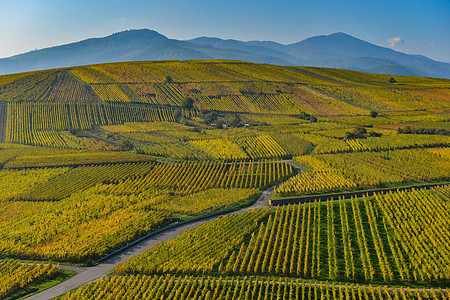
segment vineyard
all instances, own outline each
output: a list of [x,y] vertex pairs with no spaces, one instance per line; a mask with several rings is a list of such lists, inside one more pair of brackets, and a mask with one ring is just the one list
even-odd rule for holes
[[41,169],[21,170],[0,170],[0,189],[2,192],[0,196],[0,201],[8,200],[17,196],[25,191],[33,188],[37,185],[45,183],[49,180],[53,178],[61,175],[67,172],[69,168],[45,168]]
[[450,277],[450,246],[448,242],[450,224],[449,205],[449,188],[433,191],[414,191],[407,193],[390,193],[386,195],[379,195],[375,197],[377,201],[387,219],[386,222],[395,232],[395,236],[401,246],[409,255],[409,259],[414,269],[412,275],[416,281],[448,280]]
[[[115,271],[120,274],[181,274],[196,275],[207,274],[224,276],[237,275],[244,276],[257,275],[286,276],[292,278],[309,278],[332,281],[401,283],[410,282],[447,282],[450,278],[448,255],[449,240],[445,238],[449,235],[448,216],[448,202],[449,186],[429,191],[419,192],[415,191],[392,193],[388,195],[377,195],[375,200],[369,198],[310,203],[300,205],[279,207],[274,211],[268,209],[249,211],[243,214],[224,217],[201,225],[165,243],[161,243],[144,253],[118,266]],[[423,217],[423,230],[418,226],[416,220]],[[396,199],[394,210],[389,210],[391,199]],[[418,205],[420,194],[426,201]],[[401,211],[410,211],[409,215],[400,212]],[[438,247],[433,252],[429,247]],[[406,203],[407,207],[397,204]]]
[[169,108],[155,107],[144,107],[131,104],[85,103],[81,102],[65,103],[38,103],[28,102],[24,103],[17,102],[13,103],[8,103],[8,113],[6,125],[6,142],[28,144],[55,147],[69,147],[61,136],[60,132],[70,130],[89,130],[96,126],[112,124],[120,124],[125,122],[146,121],[144,122],[161,121],[174,121],[174,110]]
[[37,153],[30,155],[19,156],[11,159],[4,165],[4,168],[11,169],[29,168],[50,167],[72,166],[87,165],[95,165],[112,164],[132,162],[147,162],[155,160],[150,157],[133,153],[123,152],[114,152],[98,151],[94,152],[82,151],[71,151],[51,152],[45,154]]
[[171,212],[147,210],[146,208],[152,201],[155,193],[148,193],[146,198],[139,199],[134,196],[113,196],[103,193],[103,187],[99,186],[74,194],[70,197],[56,202],[38,202],[8,201],[0,203],[0,208],[5,215],[0,226],[2,238],[0,242],[0,251],[3,255],[25,259],[67,261],[75,263],[84,263],[98,259],[103,256],[152,230],[156,229],[169,221],[171,217]]
[[[202,191],[213,188],[257,188],[262,189],[267,186],[290,176],[293,172],[290,165],[276,161],[262,161],[246,163],[236,161],[232,163],[206,161],[201,163],[192,162],[188,163],[158,164],[145,163],[111,164],[92,166],[82,166],[71,169],[63,168],[59,171],[58,169],[49,169],[37,170],[38,178],[42,178],[40,184],[31,184],[30,188],[21,193],[17,194],[18,188],[14,190],[14,200],[42,201],[49,200],[60,200],[78,191],[86,189],[99,183],[111,183],[107,190],[113,194],[138,194],[153,187],[172,190],[176,194],[185,195]],[[24,188],[30,185],[25,182]],[[33,180],[31,176],[25,180]],[[6,184],[12,182],[5,179]],[[6,189],[6,194],[12,193]]]
[[[298,114],[305,112],[321,115],[367,115],[368,111],[360,107],[369,107],[374,110],[416,110],[426,107],[434,112],[442,112],[449,108],[447,102],[440,100],[448,94],[438,89],[430,93],[429,88],[443,85],[438,79],[436,84],[425,79],[413,81],[406,78],[396,79],[404,81],[402,86],[387,86],[385,76],[381,75],[373,75],[367,83],[363,79],[366,75],[355,72],[337,71],[322,77],[326,70],[315,68],[291,68],[244,63],[233,63],[221,61],[201,62],[190,61],[182,62],[169,61],[156,63],[121,63],[114,65],[109,64],[30,73],[22,77],[12,78],[0,85],[0,101],[79,102],[141,103],[149,105],[180,106],[184,97],[194,98],[194,107],[200,110],[274,114]],[[173,78],[173,82],[164,82],[167,76]],[[336,81],[348,84],[336,85]]]
[[360,299],[367,300],[400,299],[447,299],[449,290],[431,289],[425,292],[402,289],[389,289],[385,287],[367,287],[344,284],[332,285],[320,282],[303,282],[296,280],[277,277],[269,277],[263,280],[257,278],[247,277],[220,278],[206,276],[192,277],[194,276],[178,277],[168,275],[164,276],[116,276],[104,278],[65,295],[62,299],[66,300],[77,299],[97,299],[101,297],[105,299],[114,299],[118,297],[129,299],[221,299],[259,299],[263,300],[276,299],[343,299],[356,300]]
[[183,162],[168,164],[157,164],[151,171],[144,175],[140,175],[130,177],[124,180],[116,180],[115,184],[109,188],[111,193],[126,193],[130,194],[137,193],[153,186],[170,190],[179,195],[185,195],[213,188],[254,188],[263,189],[292,175],[293,171],[291,165],[280,161],[272,160],[261,160],[255,162],[235,161],[231,162],[221,161]]
[[[395,76],[395,84],[389,81],[391,76],[322,68],[292,67],[219,60],[189,60],[185,61],[129,62],[74,67],[0,76],[0,280],[0,300],[34,283],[51,279],[61,273],[57,267],[20,263],[17,259],[59,262],[87,266],[142,237],[169,226],[190,229],[116,266],[113,274],[63,295],[63,299],[415,299],[448,299],[450,276],[449,190],[450,168],[449,81],[444,79]],[[429,184],[442,186],[428,190],[395,191],[384,194],[261,209],[246,208],[267,206],[269,199],[384,188]],[[209,222],[189,223],[194,219],[239,209],[246,212],[216,217]]]
[[99,97],[94,94],[89,87],[82,84],[76,78],[72,76],[65,70],[61,70],[53,72],[52,71],[34,72],[27,76],[19,78],[16,80],[0,86],[0,97],[2,101],[13,102],[31,101],[42,102],[74,102],[78,101],[83,102],[90,102],[97,101]]
[[83,166],[71,169],[57,176],[53,176],[50,180],[44,182],[36,185],[13,198],[16,200],[43,201],[53,201],[63,199],[78,191],[90,188],[90,187],[107,180],[112,181],[131,176],[139,176],[140,174],[149,172],[154,167],[150,164],[142,163],[136,164],[121,164],[90,166]]
[[47,266],[32,264],[33,265],[23,264],[18,261],[7,259],[0,259],[0,299],[5,299],[9,296],[17,292],[34,283],[44,280],[53,278],[60,272],[60,268],[50,265]]
[[236,143],[243,149],[245,150],[252,159],[262,158],[279,157],[286,157],[287,155],[286,151],[274,140],[269,136],[266,135],[264,136],[248,137],[236,139]]
[[[282,196],[320,193],[344,190],[350,190],[383,186],[387,186],[391,184],[421,182],[444,181],[450,179],[450,161],[448,156],[439,155],[434,149],[410,149],[408,150],[400,150],[376,152],[360,152],[341,154],[310,155],[300,156],[294,158],[299,164],[304,166],[310,171],[305,174],[296,175],[276,188],[276,193]],[[432,172],[428,167],[431,163],[434,167]]]
[[0,170],[0,186],[2,190],[0,201],[0,209],[3,213],[0,219],[0,253],[8,256],[31,259],[50,259],[58,261],[83,262],[98,259],[119,247],[146,233],[164,225],[178,221],[180,216],[187,218],[250,204],[258,193],[262,189],[291,175],[293,171],[290,165],[276,160],[251,162],[239,161],[206,161],[200,162],[160,163],[151,162],[92,165],[75,167],[9,170]]
[[[325,93],[331,96],[364,106],[370,106],[377,110],[415,110],[423,108],[425,106],[432,111],[440,111],[442,103],[439,99],[435,99],[422,96],[418,94],[405,89],[399,90],[390,88],[370,87],[359,87],[339,86],[337,87],[321,86],[316,88]],[[392,95],[394,92],[396,101],[392,101]]]

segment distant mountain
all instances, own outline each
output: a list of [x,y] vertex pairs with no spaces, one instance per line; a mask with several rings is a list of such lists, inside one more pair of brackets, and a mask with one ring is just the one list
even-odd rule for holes
[[152,30],[142,29],[121,32],[102,38],[93,38],[74,43],[34,51],[6,58],[0,59],[0,74],[4,74],[45,69],[111,62],[152,60],[221,59],[243,60],[251,62],[284,65],[295,65],[340,68],[377,73],[381,73],[397,75],[411,75],[450,78],[450,64],[436,61],[420,55],[410,55],[372,44],[343,33],[337,33],[325,36],[318,36],[306,39],[297,43],[285,45],[270,41],[252,41],[246,42],[235,40],[225,40],[217,38],[202,37],[185,41],[170,39]]
[[[316,36],[294,44],[287,45],[288,53],[297,58],[309,61],[310,65],[325,67],[335,67],[374,72],[376,70],[384,70],[386,65],[391,66],[387,68],[399,75],[414,75],[450,78],[450,64],[434,61],[424,56],[414,55],[410,55],[387,48],[372,44],[343,33],[336,33],[326,36]],[[376,71],[375,73],[380,73],[380,71]]]

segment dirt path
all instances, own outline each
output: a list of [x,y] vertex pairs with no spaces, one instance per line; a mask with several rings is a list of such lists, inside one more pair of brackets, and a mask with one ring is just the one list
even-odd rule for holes
[[298,174],[303,174],[304,172],[300,167],[296,165],[293,159],[285,159],[287,160],[283,160],[283,162],[288,163],[292,166],[292,167],[297,173]]

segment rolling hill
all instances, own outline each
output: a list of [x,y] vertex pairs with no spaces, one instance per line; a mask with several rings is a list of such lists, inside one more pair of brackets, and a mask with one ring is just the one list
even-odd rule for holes
[[[37,283],[51,284],[56,276],[67,279],[58,266],[42,265],[43,261],[82,265],[84,269],[74,277],[35,296],[49,300],[70,290],[63,299],[120,298],[152,298],[211,299],[277,298],[376,299],[443,299],[449,294],[449,216],[448,211],[450,167],[450,80],[412,76],[382,75],[341,69],[271,65],[232,60],[198,59],[107,63],[20,73],[0,76],[0,271],[0,298],[23,296]],[[121,56],[133,49],[135,58],[164,49],[161,45],[176,43],[179,51],[191,51],[178,42],[153,34],[153,45],[138,51],[130,45],[111,55]],[[256,46],[246,45],[263,56],[268,53]],[[198,46],[206,49],[218,49],[215,44]],[[268,206],[285,205],[276,209],[258,209]],[[26,283],[18,287],[8,283],[13,281]],[[101,279],[77,289],[81,284]],[[236,53],[248,53],[239,48]]]
[[[0,141],[17,142],[28,144],[43,144],[46,139],[48,143],[65,144],[58,136],[60,131],[75,130],[87,130],[102,125],[120,124],[125,122],[176,121],[183,117],[189,118],[214,112],[242,120],[249,115],[255,120],[269,120],[255,115],[274,115],[268,122],[273,122],[275,116],[294,117],[294,120],[316,118],[330,119],[368,117],[371,111],[387,114],[437,114],[439,120],[450,111],[449,95],[449,80],[418,77],[395,76],[395,83],[390,82],[391,75],[382,75],[337,69],[282,66],[225,60],[181,60],[112,63],[32,72],[0,76],[0,124],[5,124],[0,129]],[[192,98],[192,105],[184,105],[187,98]],[[222,119],[223,124],[233,123]]]

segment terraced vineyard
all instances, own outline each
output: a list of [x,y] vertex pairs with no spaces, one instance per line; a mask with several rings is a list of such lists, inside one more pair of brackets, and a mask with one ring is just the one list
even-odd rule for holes
[[[63,299],[137,298],[216,299],[449,299],[449,193],[450,165],[449,139],[450,80],[395,76],[395,83],[390,82],[390,76],[329,69],[280,66],[216,60],[192,60],[103,64],[0,76],[0,269],[0,278],[9,277],[0,284],[0,299],[28,287],[15,281],[20,277],[32,282],[49,279],[59,272],[56,268],[20,264],[19,259],[72,263],[88,266],[77,278],[96,280],[110,271],[121,255],[142,251],[145,243],[149,250],[117,266],[109,276],[65,295]],[[413,190],[348,199],[317,201],[284,207],[245,210],[246,206],[265,207],[269,197],[296,197],[370,189],[400,187],[425,184],[442,186],[429,190]],[[173,239],[149,247],[153,240],[139,241],[141,237],[163,230],[154,241],[194,226]],[[92,269],[89,265],[124,246],[131,247],[130,251],[113,254],[111,260]],[[242,213],[219,217],[209,222],[191,220],[240,209]],[[57,296],[67,290],[63,284],[58,289]]]

